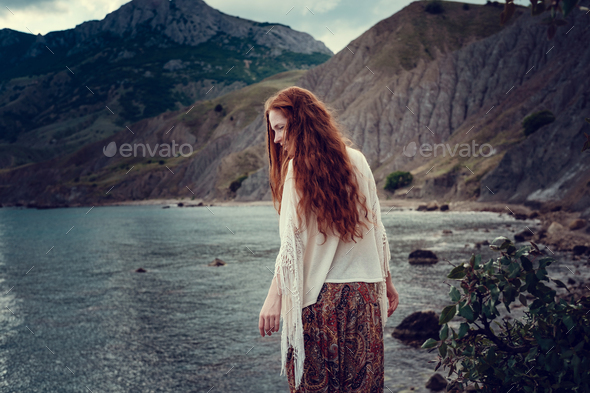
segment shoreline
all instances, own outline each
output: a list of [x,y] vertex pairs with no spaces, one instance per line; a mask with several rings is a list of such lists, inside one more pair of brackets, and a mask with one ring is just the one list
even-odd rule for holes
[[[223,206],[273,206],[273,201],[222,201],[214,200],[205,202],[201,199],[189,200],[177,198],[160,198],[156,199],[112,202],[103,203],[95,206],[141,206],[164,205],[171,205],[178,206],[178,203],[182,203],[184,207]],[[490,211],[499,213],[504,212],[508,214],[523,214],[530,215],[533,211],[528,207],[520,204],[493,202],[463,201],[454,201],[448,203],[449,211]],[[414,199],[404,198],[391,198],[389,199],[379,199],[380,204],[382,209],[393,207],[416,210],[420,205],[426,205],[432,202]],[[438,202],[434,201],[439,206]]]
[[[494,202],[479,202],[474,200],[450,201],[446,211],[479,212],[490,212],[513,215],[516,220],[540,220],[540,227],[534,232],[524,224],[517,233],[515,230],[513,236],[520,236],[526,242],[532,241],[562,251],[574,251],[575,255],[582,259],[590,255],[590,223],[586,220],[581,218],[581,212],[573,212],[561,210],[560,208],[549,211],[543,210],[534,210],[522,204]],[[205,202],[201,199],[167,198],[157,198],[154,199],[105,202],[93,205],[38,206],[33,204],[24,205],[20,204],[5,207],[48,209],[64,207],[84,207],[89,208],[101,206],[160,206],[164,208],[184,208],[214,206],[234,207],[239,206],[273,206],[273,201],[223,201],[213,200]],[[410,210],[427,212],[445,212],[439,208],[444,204],[439,204],[436,200],[428,201],[410,198],[391,198],[387,199],[379,199],[381,210],[405,211]],[[571,225],[577,220],[583,223],[575,227]]]

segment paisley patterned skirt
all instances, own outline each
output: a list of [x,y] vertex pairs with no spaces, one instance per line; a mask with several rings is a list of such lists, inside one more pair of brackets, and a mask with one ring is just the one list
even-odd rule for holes
[[317,302],[302,309],[302,317],[305,347],[304,371],[299,389],[295,390],[293,348],[289,346],[286,363],[288,380],[291,393],[317,392],[362,393],[384,392],[384,359],[383,330],[376,283],[357,282],[341,283],[332,283],[328,282],[323,284]]

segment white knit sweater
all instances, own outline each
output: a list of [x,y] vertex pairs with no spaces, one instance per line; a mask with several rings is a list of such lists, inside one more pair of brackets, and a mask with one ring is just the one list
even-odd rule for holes
[[363,239],[355,238],[356,242],[344,242],[329,231],[324,235],[318,232],[317,220],[306,224],[302,216],[302,232],[297,227],[297,215],[296,208],[300,198],[295,186],[292,161],[289,162],[288,171],[284,185],[279,220],[281,246],[276,260],[275,271],[279,292],[282,296],[281,316],[283,323],[281,345],[282,368],[281,375],[286,375],[286,358],[289,345],[293,347],[294,367],[296,386],[300,385],[305,357],[302,321],[302,308],[315,303],[324,282],[379,282],[378,287],[382,320],[382,326],[386,325],[388,303],[385,283],[389,270],[390,250],[385,229],[381,221],[380,207],[374,177],[366,159],[360,151],[347,146],[347,151],[354,166],[360,190],[367,198],[366,204],[370,210],[368,216],[371,221],[378,224],[368,223],[369,231],[362,225]]

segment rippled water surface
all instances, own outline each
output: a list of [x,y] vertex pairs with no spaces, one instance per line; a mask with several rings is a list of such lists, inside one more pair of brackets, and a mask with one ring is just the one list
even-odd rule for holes
[[[0,317],[0,390],[38,392],[288,392],[287,376],[280,376],[280,333],[262,338],[258,330],[258,316],[267,293],[280,244],[277,213],[272,206],[208,207],[163,209],[159,206],[114,206],[41,210],[8,208],[0,209],[0,283],[2,310]],[[392,279],[400,295],[400,305],[385,327],[385,384],[393,393],[415,386],[416,391],[425,391],[424,382],[433,374],[435,353],[409,347],[390,336],[393,328],[414,311],[432,309],[438,312],[450,302],[448,295],[450,280],[445,278],[451,267],[443,258],[454,264],[467,261],[472,252],[482,252],[484,261],[496,255],[486,247],[476,251],[474,243],[501,235],[512,236],[511,227],[518,232],[527,225],[534,230],[535,221],[516,221],[510,216],[487,212],[420,212],[383,209],[382,216],[390,241]],[[431,249],[439,256],[440,263],[430,266],[408,265],[408,253],[417,248]],[[206,265],[217,257],[228,265],[215,268]],[[444,229],[452,230],[452,235],[442,235]],[[141,266],[147,273],[134,273]]]

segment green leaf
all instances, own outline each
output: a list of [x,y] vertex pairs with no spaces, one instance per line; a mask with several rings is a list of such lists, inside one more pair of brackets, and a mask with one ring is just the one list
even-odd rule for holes
[[479,254],[477,255],[476,255],[474,259],[474,263],[473,267],[475,271],[476,270],[479,269],[479,265],[481,261],[481,255]]
[[546,280],[548,281],[547,277],[547,273],[546,269],[542,268],[539,268],[536,273],[537,278],[540,280]]
[[521,263],[525,271],[531,271],[533,268],[532,262],[525,256],[522,256],[520,257]]
[[505,302],[509,304],[513,302],[515,299],[516,294],[516,290],[514,286],[510,284],[506,285],[503,290],[503,295]]
[[467,321],[472,322],[474,321],[474,313],[472,309],[468,304],[467,306],[461,307],[460,305],[459,311],[459,315],[463,316]]
[[[574,354],[573,359],[572,357],[571,364],[572,364],[574,368],[573,373],[576,377],[577,376],[579,372],[580,358],[576,355],[578,354]],[[587,360],[587,359],[588,358],[584,359]]]
[[441,329],[440,328],[439,336],[442,341],[446,340],[448,336],[448,324],[445,323]]
[[457,302],[460,300],[461,296],[460,292],[459,292],[455,286],[451,286],[449,293],[450,297],[453,302]]
[[512,242],[507,238],[503,236],[502,236],[495,238],[489,246],[490,249],[498,251],[499,250],[507,249]]
[[453,304],[445,307],[442,312],[439,320],[439,324],[444,324],[450,321],[454,316],[456,312],[456,305]]
[[439,348],[439,352],[442,358],[445,358],[447,354],[447,344],[443,342]]
[[535,359],[536,355],[537,355],[538,347],[534,346],[527,355],[524,361],[524,363],[526,363],[532,359]]
[[438,341],[432,338],[428,338],[422,345],[421,348],[427,349],[436,346],[438,343]]
[[563,5],[562,8],[563,13],[563,17],[566,18],[571,11],[576,5],[578,2],[578,0],[562,0]]
[[458,337],[458,339],[462,338],[467,332],[469,328],[469,325],[466,323],[461,323],[460,326]]
[[518,263],[514,262],[509,265],[509,273],[508,277],[511,279],[517,277],[520,273],[520,267]]
[[539,3],[535,5],[532,9],[532,15],[535,16],[541,14],[545,11],[545,7],[544,2],[539,2]]
[[527,245],[528,246],[524,246],[519,249],[514,256],[516,259],[519,258],[524,255],[524,256],[528,255],[529,252],[531,247]]
[[454,279],[461,279],[466,276],[465,268],[463,265],[459,265],[454,268],[451,271],[447,277],[447,278]]
[[570,291],[565,284],[561,281],[556,279],[552,279],[552,281],[556,283],[558,287],[565,288],[569,293]]
[[540,347],[544,354],[546,354],[555,344],[552,338],[541,338],[537,340],[537,341]]
[[539,268],[544,268],[548,266],[553,262],[555,262],[555,260],[553,258],[549,257],[544,257],[539,260]]
[[564,317],[562,321],[563,321],[564,325],[565,324],[568,331],[574,326],[574,322],[571,316],[569,315],[568,315]]

